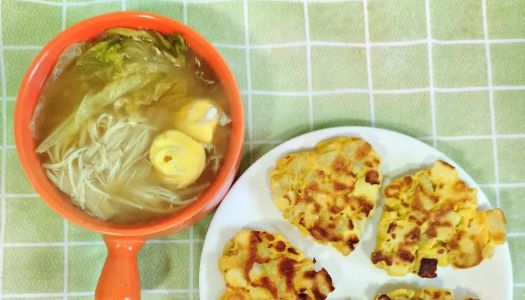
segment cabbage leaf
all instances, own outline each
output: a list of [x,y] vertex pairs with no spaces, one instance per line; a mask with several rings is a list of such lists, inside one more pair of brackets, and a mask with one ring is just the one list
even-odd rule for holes
[[[188,47],[183,38],[179,35],[164,36],[156,32],[123,28],[115,28],[107,31],[96,40],[83,46],[84,53],[75,52],[75,66],[78,70],[74,74],[78,75],[82,82],[95,82],[102,83],[101,87],[94,84],[83,97],[76,111],[67,117],[36,149],[36,153],[44,153],[53,146],[58,144],[67,145],[83,125],[91,118],[103,112],[111,104],[115,109],[124,108],[128,114],[137,114],[139,107],[152,104],[157,101],[175,85],[179,91],[185,89],[185,81],[178,80],[177,69],[185,65],[186,61],[185,55]],[[71,56],[68,51],[63,54]]]

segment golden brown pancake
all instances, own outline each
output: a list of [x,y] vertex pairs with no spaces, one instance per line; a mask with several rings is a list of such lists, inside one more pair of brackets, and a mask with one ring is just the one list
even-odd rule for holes
[[318,242],[332,245],[345,256],[355,249],[368,218],[373,214],[382,180],[382,176],[379,170],[380,158],[369,143],[359,138],[337,137],[320,142],[312,150],[293,153],[287,155],[277,161],[276,166],[270,173],[271,188],[274,202],[285,218],[298,228],[305,235],[309,234]]
[[425,278],[435,278],[437,266],[451,265],[457,268],[468,268],[476,266],[483,260],[491,257],[497,245],[505,243],[505,219],[502,210],[496,209],[481,211],[477,209],[477,190],[468,187],[458,176],[454,167],[442,161],[437,161],[433,167],[419,171],[414,174],[393,180],[384,190],[386,201],[378,227],[376,246],[371,256],[372,262],[378,267],[386,270],[389,275],[401,276],[411,272]]
[[319,271],[314,270],[314,261],[305,257],[301,251],[294,247],[280,234],[245,229],[238,232],[225,246],[223,255],[220,259],[219,268],[224,277],[226,284],[226,291],[220,300],[257,300],[272,299],[293,300],[297,299],[304,300],[310,300],[325,299],[334,289],[330,276],[324,268]]

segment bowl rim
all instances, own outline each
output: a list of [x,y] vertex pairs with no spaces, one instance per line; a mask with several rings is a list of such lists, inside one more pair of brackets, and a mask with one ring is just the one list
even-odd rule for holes
[[[152,236],[187,227],[201,218],[220,201],[231,185],[240,164],[244,139],[244,120],[242,100],[237,82],[226,62],[213,45],[198,33],[182,23],[164,16],[143,12],[130,11],[105,14],[87,19],[68,28],[57,35],[41,50],[27,70],[20,86],[14,113],[14,130],[16,149],[27,178],[45,203],[63,217],[75,224],[99,233],[117,236]],[[163,218],[145,223],[133,224],[119,224],[107,222],[90,216],[72,204],[64,194],[48,180],[41,166],[40,158],[34,151],[36,144],[29,126],[41,91],[59,56],[65,48],[76,42],[88,40],[84,37],[94,37],[105,30],[113,27],[124,27],[140,29],[151,29],[164,32],[178,33],[183,36],[194,52],[214,70],[226,93],[232,121],[230,143],[222,165],[216,177],[206,191],[193,202],[179,211]]]

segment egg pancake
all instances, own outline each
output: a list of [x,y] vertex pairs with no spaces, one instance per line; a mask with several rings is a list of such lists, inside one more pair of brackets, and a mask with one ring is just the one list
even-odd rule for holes
[[225,246],[223,255],[219,262],[219,268],[224,277],[226,284],[226,291],[220,300],[264,300],[268,299],[291,300],[310,300],[325,299],[334,289],[330,276],[324,268],[319,271],[315,271],[313,261],[305,257],[301,251],[294,247],[280,234],[245,229],[238,232]]
[[368,218],[373,214],[382,180],[382,176],[379,170],[380,158],[369,143],[359,138],[337,137],[320,142],[312,150],[288,154],[276,162],[276,166],[270,173],[271,190],[274,202],[285,218],[295,226],[305,235],[309,234],[318,242],[332,245],[345,256],[355,249]]
[[[420,290],[400,289],[376,296],[373,300],[453,300],[455,299],[451,291],[446,289],[430,288],[425,288]],[[466,297],[465,300],[477,300],[473,298]]]
[[386,270],[389,275],[401,276],[411,272],[425,278],[436,277],[437,266],[446,266],[451,265],[457,268],[468,268],[478,265],[483,260],[491,257],[497,245],[505,243],[505,218],[501,209],[492,209],[483,211],[477,210],[477,190],[469,187],[458,176],[454,167],[438,159],[432,168],[422,170],[410,175],[393,180],[385,189],[385,204],[378,227],[376,246],[371,256],[372,262],[378,267]]

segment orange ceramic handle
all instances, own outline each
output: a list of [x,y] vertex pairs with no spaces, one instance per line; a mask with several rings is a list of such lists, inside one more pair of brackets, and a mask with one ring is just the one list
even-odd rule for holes
[[108,254],[96,289],[95,296],[95,300],[140,300],[140,286],[139,273],[137,263],[137,255],[144,243],[144,239],[138,238],[103,236],[108,249]]

